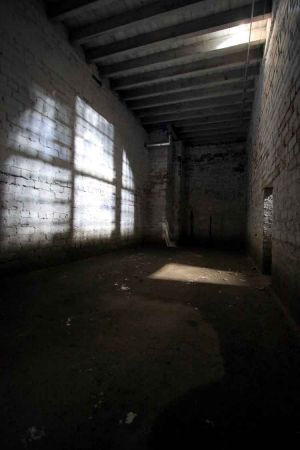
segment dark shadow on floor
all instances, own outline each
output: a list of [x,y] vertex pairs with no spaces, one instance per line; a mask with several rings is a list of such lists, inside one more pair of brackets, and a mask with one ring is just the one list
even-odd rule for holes
[[[281,433],[286,442],[299,431],[300,391],[300,349],[299,342],[268,286],[268,279],[258,274],[248,259],[240,254],[211,251],[194,251],[182,249],[152,249],[124,250],[4,279],[1,283],[1,360],[0,393],[2,400],[0,437],[5,449],[24,448],[24,438],[28,448],[41,449],[154,450],[164,448],[193,448],[191,439],[196,439],[197,447],[214,449],[248,447],[254,441],[257,448],[278,440]],[[153,279],[148,276],[171,264],[181,264],[186,280]],[[191,267],[210,269],[215,279],[192,282]],[[29,441],[28,432],[34,426],[46,433],[40,440]],[[128,412],[138,414],[130,425],[125,423]],[[257,437],[263,431],[265,437]]]

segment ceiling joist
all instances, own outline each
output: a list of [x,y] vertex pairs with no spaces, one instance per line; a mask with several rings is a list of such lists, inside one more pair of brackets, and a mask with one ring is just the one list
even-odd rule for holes
[[248,80],[245,84],[243,80],[233,81],[222,86],[204,87],[196,89],[168,94],[136,100],[127,101],[127,105],[133,110],[136,111],[159,106],[184,103],[190,100],[201,100],[214,98],[232,94],[242,93],[245,87],[248,93],[254,90],[254,80]]
[[[181,121],[183,119],[191,119],[210,116],[210,117],[221,113],[224,115],[234,113],[239,113],[240,115],[243,108],[243,104],[240,98],[240,103],[235,104],[224,105],[219,105],[214,107],[210,107],[206,109],[199,109],[178,113],[164,114],[157,116],[142,118],[142,123],[146,125],[149,124],[156,124]],[[246,102],[244,106],[244,112],[246,113],[251,110],[252,102]]]
[[180,9],[187,8],[194,4],[199,4],[204,0],[165,0],[163,1],[157,1],[146,5],[136,9],[130,9],[126,12],[101,20],[73,30],[70,34],[71,41],[79,43],[84,43],[92,39],[99,38],[104,34],[118,31],[122,29],[130,27],[144,21],[148,21],[159,15],[160,17],[164,14],[174,12]]
[[[222,68],[214,73],[202,74],[197,73],[193,76],[186,78],[165,81],[154,85],[130,89],[122,91],[122,98],[127,101],[132,100],[139,100],[152,97],[164,96],[169,93],[181,92],[201,87],[224,86],[232,81],[243,80],[245,71],[243,62],[239,67],[231,68]],[[252,64],[251,60],[248,69],[248,80],[250,80],[257,76],[259,69],[258,61],[254,61]]]
[[[112,43],[87,50],[86,54],[88,62],[97,62],[108,56],[125,53],[134,49],[161,43],[168,40],[198,36],[213,32],[220,31],[238,25],[249,23],[251,16],[251,4],[239,8],[228,10],[208,16],[198,18],[191,21],[177,24],[155,31],[142,34]],[[261,20],[268,17],[271,12],[271,2],[268,0],[264,1],[257,1],[254,8],[253,21]]]
[[[153,84],[154,82],[165,81],[171,78],[174,79],[190,75],[200,74],[206,71],[220,70],[237,66],[245,63],[246,53],[245,48],[243,51],[239,51],[226,56],[221,56],[209,58],[203,60],[195,61],[186,64],[178,65],[164,69],[142,73],[135,75],[124,77],[117,80],[112,80],[112,86],[114,90],[119,90],[128,89],[136,86],[140,86],[148,84]],[[262,59],[263,52],[261,47],[250,49],[249,58],[252,64],[258,62]]]

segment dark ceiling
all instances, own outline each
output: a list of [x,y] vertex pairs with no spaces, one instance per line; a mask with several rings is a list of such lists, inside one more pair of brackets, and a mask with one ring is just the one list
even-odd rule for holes
[[249,123],[256,81],[263,54],[271,8],[271,1],[227,0],[166,0],[162,1],[144,0],[77,0],[53,1],[47,0],[48,15],[53,20],[63,22],[68,29],[71,43],[82,45],[88,63],[95,63],[98,67],[100,77],[108,77],[111,87],[127,104],[148,131],[154,128],[172,126],[180,139],[191,145],[245,140]]

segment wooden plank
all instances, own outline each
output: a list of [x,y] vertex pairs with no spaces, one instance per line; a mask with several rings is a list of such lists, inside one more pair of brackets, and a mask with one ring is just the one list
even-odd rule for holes
[[[198,55],[199,59],[214,51],[217,53],[226,39],[226,36],[219,37],[198,42],[194,44],[181,46],[174,49],[157,52],[149,55],[131,59],[127,59],[124,61],[118,63],[101,65],[99,68],[102,76],[112,76],[128,74],[133,71],[143,70],[144,68],[154,66],[163,63],[167,63],[171,61],[175,61],[192,56]],[[265,32],[262,32],[262,28],[253,29],[251,36],[251,45],[252,49],[255,45],[264,44],[266,36]],[[232,53],[231,47],[222,48],[222,53]],[[241,42],[240,45],[247,44],[247,42]]]
[[[165,81],[171,78],[175,79],[177,78],[181,78],[187,75],[192,76],[196,73],[200,74],[205,71],[223,70],[227,68],[232,68],[238,65],[245,64],[247,52],[245,48],[244,50],[224,56],[220,56],[178,65],[164,69],[152,71],[126,77],[116,80],[112,80],[111,85],[114,90],[123,90],[148,84],[152,84],[161,81]],[[263,55],[263,47],[258,47],[250,50],[249,55],[249,59],[252,64],[261,60]]]
[[[91,10],[92,6],[94,8],[103,4],[103,0],[66,0],[62,1],[58,0],[56,2],[52,2],[47,5],[47,13],[50,18],[54,20],[61,21],[71,16],[76,14],[80,14]],[[113,0],[111,0],[112,4]]]
[[186,9],[191,5],[204,2],[201,0],[165,0],[163,1],[158,1],[135,9],[131,9],[127,11],[105,19],[71,30],[70,37],[71,41],[80,43],[84,43],[92,39],[98,38],[106,33],[122,29],[131,27],[140,22],[150,20],[156,16],[165,14],[179,10],[182,14],[182,9]]
[[[205,109],[196,110],[170,114],[165,114],[142,119],[142,123],[146,125],[148,124],[176,122],[180,122],[184,119],[198,119],[208,117],[212,118],[216,115],[221,114],[223,115],[235,113],[241,114],[242,108],[242,103],[238,103],[234,105],[227,105],[217,106]],[[251,111],[252,103],[250,102],[246,102],[245,107],[245,114]]]
[[[143,99],[147,98],[164,96],[169,93],[184,92],[201,87],[220,86],[226,86],[227,83],[231,83],[232,81],[243,80],[245,71],[244,64],[245,66],[245,59],[239,67],[231,68],[227,68],[208,74],[197,74],[193,77],[165,81],[151,86],[146,86],[122,91],[122,98],[127,101]],[[259,72],[259,66],[258,62],[251,63],[251,60],[248,69],[248,80],[255,78]]]
[[[152,46],[168,40],[198,36],[209,33],[226,29],[238,25],[249,23],[251,16],[251,4],[238,8],[228,10],[208,16],[198,18],[191,21],[185,22],[167,27],[156,31],[142,34],[115,42],[111,44],[101,46],[91,49],[86,52],[88,62],[96,62],[108,56],[125,53],[137,48]],[[270,16],[271,12],[271,0],[257,1],[255,4],[253,21],[261,20]]]
[[[214,98],[210,98],[199,100],[188,101],[180,104],[159,106],[154,108],[148,108],[141,110],[136,111],[136,115],[139,117],[152,117],[161,115],[165,114],[169,114],[182,113],[187,111],[200,110],[210,108],[216,106],[223,106],[237,104],[242,103],[243,99],[243,93],[242,91],[237,94],[233,95],[229,95],[219,96]],[[253,91],[245,96],[246,101],[253,101]]]
[[[243,79],[231,82],[220,86],[204,87],[187,91],[179,92],[136,100],[132,100],[127,102],[128,107],[133,110],[142,110],[159,106],[183,103],[189,100],[203,99],[239,93],[243,92],[244,86],[245,84]],[[254,87],[254,79],[250,80],[247,80],[246,85],[247,92],[253,91]]]

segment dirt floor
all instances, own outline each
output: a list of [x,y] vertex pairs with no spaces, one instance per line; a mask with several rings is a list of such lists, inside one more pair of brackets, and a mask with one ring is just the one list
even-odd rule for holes
[[[290,324],[268,286],[270,279],[258,274],[250,260],[241,254],[202,250],[176,249],[142,249],[123,250],[1,280],[1,362],[0,391],[1,395],[0,446],[2,450],[19,448],[71,450],[76,449],[119,450],[168,449],[177,448],[230,449],[267,448],[280,442],[286,448],[298,448],[300,435],[300,353],[299,336]],[[294,438],[298,444],[289,445]]]

